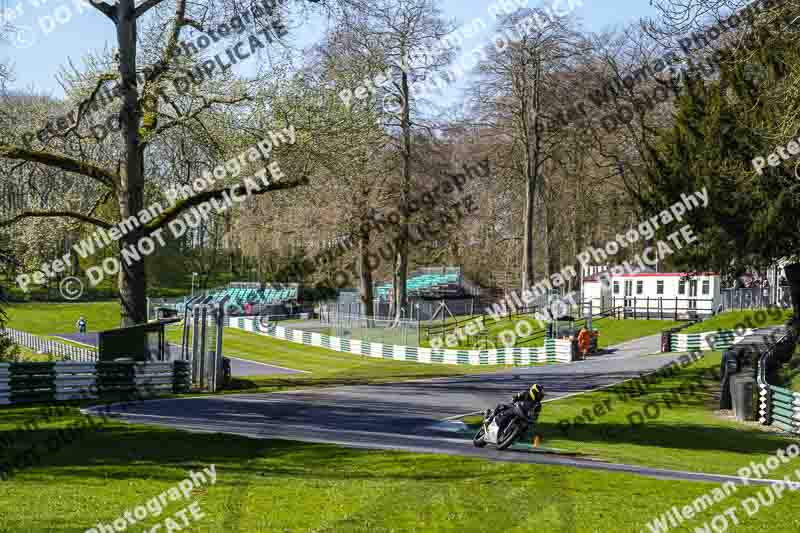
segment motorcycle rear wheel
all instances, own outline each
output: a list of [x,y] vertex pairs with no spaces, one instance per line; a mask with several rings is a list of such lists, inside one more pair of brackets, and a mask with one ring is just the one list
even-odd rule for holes
[[498,440],[497,449],[500,450],[504,450],[510,446],[515,441],[522,431],[522,427],[520,423],[511,422],[512,426],[507,428],[503,433],[503,438]]
[[486,443],[484,438],[485,436],[485,426],[481,425],[480,429],[478,431],[473,439],[473,443],[475,447],[481,448],[485,447],[487,443]]

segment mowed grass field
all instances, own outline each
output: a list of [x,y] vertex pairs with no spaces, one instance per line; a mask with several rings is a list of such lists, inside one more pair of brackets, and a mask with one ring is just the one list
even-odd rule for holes
[[[261,376],[235,379],[229,392],[239,392],[243,390],[254,392],[265,392],[292,388],[373,383],[420,378],[459,375],[496,371],[506,367],[498,366],[483,366],[479,367],[402,362],[355,355],[274,339],[232,328],[225,328],[223,351],[224,355],[310,372],[306,374]],[[8,307],[9,327],[44,336],[49,333],[74,331],[74,323],[81,314],[86,317],[90,331],[118,327],[119,317],[119,303],[115,301],[83,304],[14,304]],[[169,328],[166,333],[171,342],[180,343],[181,333],[178,328]],[[38,356],[28,353],[35,361]]]
[[697,333],[724,330],[734,330],[737,326],[747,328],[758,328],[784,324],[792,315],[792,309],[784,309],[772,308],[774,309],[752,310],[734,310],[721,313],[701,322],[699,322],[681,331],[680,333]]
[[[268,440],[255,440],[227,435],[186,432],[107,421],[100,429],[89,431],[70,444],[56,448],[0,484],[0,532],[82,532],[101,523],[108,524],[187,478],[189,472],[215,465],[216,484],[193,490],[190,500],[172,501],[159,516],[149,516],[129,529],[142,532],[170,517],[181,524],[175,513],[196,500],[205,518],[182,530],[196,532],[483,532],[495,529],[512,532],[629,532],[650,531],[646,524],[672,507],[688,505],[718,485],[703,483],[667,481],[628,474],[529,464],[492,462],[474,458],[348,449],[335,446]],[[729,506],[739,506],[740,524],[735,531],[781,533],[800,529],[800,518],[795,511],[800,503],[800,493],[785,492],[770,508],[748,518],[741,507],[741,501],[765,489],[742,487],[729,497],[672,531],[694,531]],[[0,464],[37,442],[46,443],[56,430],[76,420],[79,415],[75,409],[31,431],[12,436],[15,427],[37,416],[38,408],[0,408],[0,435],[11,438],[12,446],[0,448]]]
[[[334,446],[270,440],[254,440],[229,435],[186,432],[107,421],[65,446],[48,447],[57,430],[81,418],[75,408],[28,431],[18,431],[23,424],[37,418],[40,407],[0,407],[0,466],[37,445],[48,451],[0,485],[0,531],[85,531],[100,522],[108,524],[178,483],[189,474],[215,464],[217,484],[194,491],[191,499],[198,501],[205,517],[183,531],[214,532],[326,532],[487,531],[487,524],[504,531],[623,532],[649,531],[648,523],[674,506],[688,505],[718,485],[669,481],[626,474],[527,464],[490,462],[477,458],[348,449]],[[707,353],[705,358],[624,403],[611,392],[602,391],[546,403],[540,420],[546,446],[568,449],[606,460],[734,475],[736,470],[790,442],[782,437],[720,419],[713,414],[714,383],[681,406],[666,407],[665,395],[707,368],[719,365],[719,354]],[[228,328],[225,340],[225,354],[312,372],[301,376],[261,377],[238,380],[240,389],[270,390],[432,376],[492,369],[406,363],[367,358],[282,341]],[[800,519],[794,511],[800,503],[800,493],[785,493],[771,508],[747,518],[740,502],[765,489],[742,487],[727,499],[671,531],[693,531],[730,506],[739,507],[739,532],[779,532],[800,530]],[[631,430],[628,415],[655,401],[664,413]],[[607,401],[612,401],[609,413],[565,431],[563,420],[573,420]],[[190,501],[172,502],[159,517],[149,517],[130,530],[148,529],[184,508]],[[775,472],[775,477],[799,467],[790,463]]]
[[[753,461],[764,461],[771,454],[797,440],[762,428],[754,423],[742,424],[714,413],[719,407],[719,381],[716,377],[721,363],[721,352],[705,352],[702,358],[683,368],[672,377],[665,377],[650,385],[645,384],[638,390],[632,382],[622,386],[631,394],[620,394],[615,387],[544,403],[537,430],[544,438],[544,446],[576,452],[606,461],[696,472],[736,475],[737,470]],[[774,471],[772,478],[779,479],[800,467],[799,459]],[[468,417],[465,421],[470,424],[479,423],[479,417]]]
[[78,332],[76,324],[81,315],[86,319],[88,331],[97,331],[118,328],[120,324],[119,301],[68,303],[53,303],[39,302],[10,304],[4,308],[9,318],[8,326],[29,333],[41,336],[47,336],[55,334],[74,333]]
[[[338,352],[324,348],[308,346],[268,337],[227,327],[224,334],[223,349],[224,355],[310,372],[306,374],[261,376],[233,379],[231,391],[267,392],[306,387],[367,384],[403,380],[494,372],[507,367],[503,366],[470,366],[416,363],[390,360]],[[180,332],[172,329],[167,335],[171,341],[180,341]]]
[[[678,326],[681,322],[666,320],[650,320],[618,319],[610,317],[592,320],[592,328],[599,332],[598,347],[603,348],[638,338],[657,334],[666,329]],[[545,338],[542,329],[533,316],[521,316],[490,323],[487,322],[486,332],[492,341],[497,342],[497,347],[502,346],[502,332],[507,330],[516,331],[519,323],[527,321],[531,327],[519,326],[520,333],[527,333],[532,329],[534,333],[529,336],[531,340],[526,341],[524,336],[518,338],[518,346],[531,347],[543,346]],[[459,341],[457,348],[472,348],[467,339]],[[427,341],[422,341],[422,345],[427,347],[431,344]],[[464,327],[468,323],[465,323],[459,327]]]
[[[39,303],[11,304],[6,309],[9,319],[9,327],[43,336],[59,333],[73,333],[77,331],[76,322],[82,314],[86,318],[89,331],[97,331],[119,327],[119,302],[115,301],[80,303]],[[600,332],[599,345],[603,347],[614,345],[641,337],[656,334],[663,330],[680,324],[680,322],[656,320],[619,320],[612,318],[593,319],[593,328]],[[501,331],[514,328],[519,321],[529,320],[534,330],[538,330],[538,323],[531,318],[518,317],[513,319],[493,323],[487,328],[490,338],[496,337]],[[543,346],[543,337],[522,345],[526,346]],[[459,347],[464,348],[469,346],[460,342]],[[429,346],[426,341],[422,345]]]

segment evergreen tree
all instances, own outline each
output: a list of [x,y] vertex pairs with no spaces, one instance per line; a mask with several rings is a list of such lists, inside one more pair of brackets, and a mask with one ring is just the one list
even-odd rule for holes
[[[718,79],[705,80],[698,76],[687,76],[684,80],[685,89],[678,101],[675,120],[672,127],[661,132],[658,143],[651,148],[647,164],[648,190],[641,202],[645,213],[655,214],[681,200],[681,195],[708,188],[709,206],[692,210],[684,217],[700,240],[697,245],[683,250],[674,257],[676,265],[689,269],[710,269],[733,273],[765,266],[781,258],[796,255],[800,238],[800,179],[794,174],[800,159],[797,155],[775,167],[766,166],[760,174],[751,163],[755,157],[766,157],[779,146],[784,146],[800,132],[800,114],[789,108],[796,98],[787,98],[797,80],[788,65],[797,64],[800,57],[798,46],[789,37],[758,28],[748,37],[747,46],[722,54]],[[683,224],[677,223],[663,229],[670,234]]]

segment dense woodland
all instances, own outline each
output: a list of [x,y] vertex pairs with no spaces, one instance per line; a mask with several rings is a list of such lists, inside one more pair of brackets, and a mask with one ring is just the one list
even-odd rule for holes
[[[187,184],[276,131],[293,125],[297,142],[276,147],[270,155],[286,175],[222,214],[215,214],[98,287],[121,296],[124,322],[142,321],[145,294],[186,293],[194,271],[202,288],[235,280],[298,281],[309,287],[357,286],[369,302],[374,281],[393,280],[402,302],[406,275],[418,266],[461,265],[469,279],[486,287],[527,287],[571,264],[586,246],[598,246],[693,191],[708,187],[711,204],[688,215],[700,243],[670,258],[663,268],[712,269],[729,274],[762,267],[797,250],[798,159],[788,158],[758,174],[750,162],[798,136],[798,3],[659,0],[657,18],[590,34],[566,1],[552,8],[519,9],[496,16],[476,12],[476,20],[447,20],[433,0],[287,0],[217,47],[191,56],[175,50],[255,6],[241,1],[119,0],[114,4],[97,3],[97,24],[114,24],[118,47],[66,62],[59,79],[67,96],[58,100],[15,86],[13,64],[0,69],[0,243],[18,260],[5,266],[5,281],[14,297],[13,277],[63,255],[75,243],[164,199],[167,189]],[[87,259],[74,256],[67,269],[49,282],[52,289],[63,276],[79,274],[169,223],[170,219],[242,180],[233,178],[176,204],[163,215]],[[204,61],[240,40],[266,32],[273,37],[264,48],[251,50],[256,74],[245,76],[232,69],[202,77]],[[325,22],[316,42],[299,51],[284,41],[305,31],[310,21]],[[110,118],[120,127],[105,136],[93,135],[91,127]],[[616,263],[640,251],[634,245],[615,256]],[[463,173],[463,191],[446,185]],[[98,102],[109,88],[118,97]],[[193,83],[175,83],[193,73]],[[488,163],[488,173],[471,171]],[[433,202],[418,201],[428,191]]]

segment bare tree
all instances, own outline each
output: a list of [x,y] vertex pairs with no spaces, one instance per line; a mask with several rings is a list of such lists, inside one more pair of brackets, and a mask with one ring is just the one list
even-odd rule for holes
[[425,127],[420,104],[425,91],[420,90],[425,79],[444,69],[451,61],[455,48],[447,39],[454,29],[452,24],[443,19],[440,10],[433,0],[380,0],[357,3],[357,10],[350,12],[347,22],[354,46],[368,56],[379,69],[374,75],[381,75],[385,81],[376,96],[380,104],[391,104],[384,107],[387,127],[398,130],[398,142],[402,162],[399,207],[401,219],[395,240],[395,253],[393,277],[395,318],[401,319],[407,303],[408,243],[409,220],[408,208],[413,172],[413,146],[414,130]]
[[[89,3],[114,25],[117,37],[116,50],[108,69],[95,73],[78,106],[74,121],[44,142],[39,136],[42,146],[35,149],[19,132],[0,132],[0,159],[28,163],[51,168],[88,180],[99,192],[97,206],[110,197],[115,200],[114,219],[125,220],[138,215],[144,207],[148,150],[174,130],[192,136],[203,146],[211,146],[210,155],[217,157],[230,153],[232,143],[217,142],[208,117],[226,106],[232,109],[253,101],[253,91],[231,80],[215,82],[217,91],[196,87],[181,91],[175,81],[187,69],[200,68],[199,59],[182,56],[179,49],[188,27],[203,32],[213,31],[215,22],[225,13],[241,11],[244,6],[236,0],[226,3],[224,9],[214,9],[213,5],[191,4],[185,0],[144,0],[137,5],[134,0],[118,0],[113,4],[95,2]],[[98,95],[112,85],[120,100],[116,117],[120,126],[118,155],[98,162],[96,147],[104,142],[80,135],[79,128],[98,102]],[[121,322],[126,325],[146,321],[145,291],[146,282],[144,261],[121,262],[118,283],[121,302]],[[133,246],[179,216],[186,210],[212,199],[220,199],[226,191],[227,187],[210,189],[181,200],[154,221],[126,233],[120,240],[120,248]],[[1,228],[28,218],[68,218],[100,228],[110,228],[113,221],[98,216],[93,208],[87,211],[61,210],[26,210],[0,223]],[[260,190],[260,194],[297,187],[307,181],[302,175],[295,179],[272,183]],[[147,34],[140,34],[140,21],[151,15]],[[139,61],[140,54],[153,61],[143,67]],[[251,130],[249,137],[256,140],[261,138]],[[57,146],[56,137],[64,142]]]
[[521,280],[523,291],[528,290],[533,283],[535,275],[535,239],[534,228],[537,203],[543,188],[545,166],[551,161],[555,149],[564,141],[557,128],[544,128],[549,124],[557,124],[556,120],[549,120],[548,113],[562,93],[563,81],[560,74],[570,69],[572,61],[581,52],[582,40],[567,18],[549,19],[535,10],[521,10],[500,19],[499,30],[515,38],[489,48],[487,57],[478,67],[480,91],[473,91],[483,107],[492,109],[498,126],[518,149],[521,165],[517,169],[525,184],[525,197],[522,272]]

